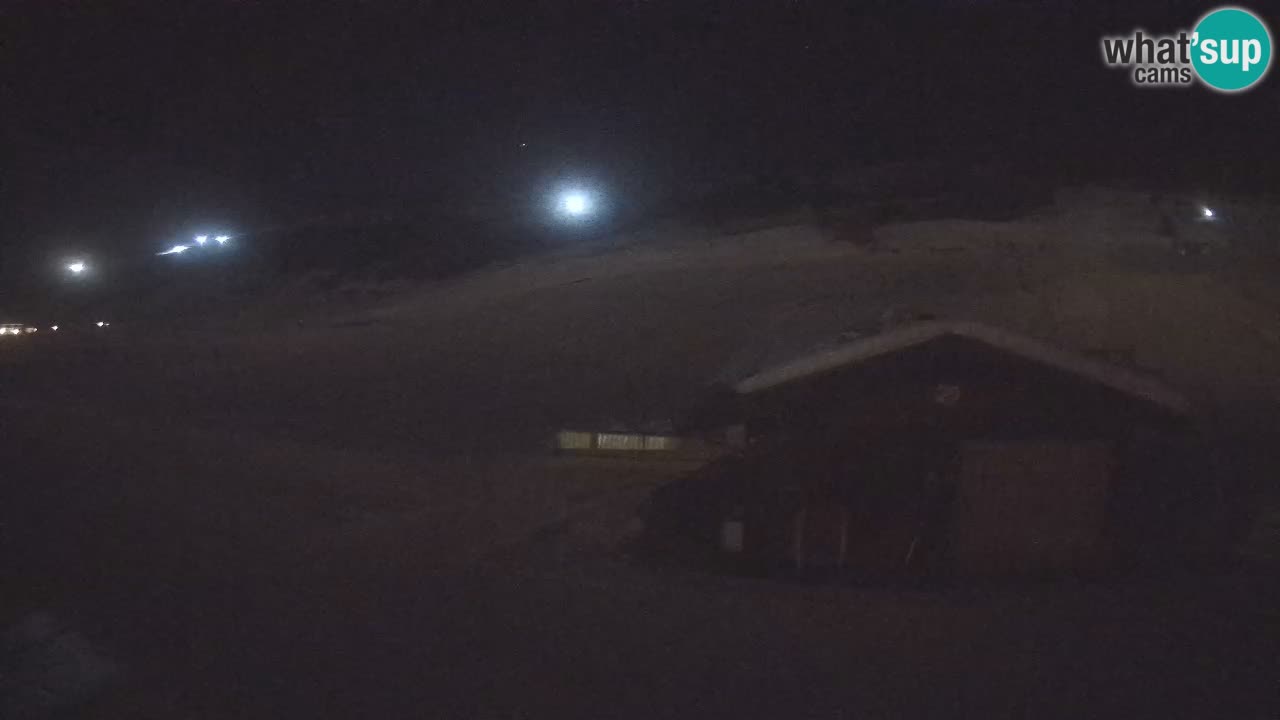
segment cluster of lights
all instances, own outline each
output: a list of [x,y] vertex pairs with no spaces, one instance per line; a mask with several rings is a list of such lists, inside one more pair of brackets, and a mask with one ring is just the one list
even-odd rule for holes
[[[598,213],[596,198],[592,192],[578,188],[563,190],[556,199],[556,209],[562,217],[575,221],[584,220]],[[226,246],[234,237],[224,234],[211,235],[207,234],[194,235],[191,242],[175,244],[155,255],[159,256],[180,255],[201,248]],[[81,259],[75,259],[68,262],[65,266],[67,272],[74,277],[82,276],[88,273],[90,269],[88,263]],[[1211,211],[1205,207],[1206,217],[1212,217]],[[522,147],[527,145],[522,142]]]
[[[0,327],[0,335],[14,335],[33,334],[39,331],[38,327],[15,325],[5,325]],[[112,323],[105,321],[98,321],[93,324],[99,328],[109,327]],[[59,331],[60,325],[50,325],[49,330],[53,332]]]
[[184,244],[176,244],[166,250],[156,254],[161,255],[181,254],[196,247],[206,246],[211,239],[219,246],[223,246],[232,239],[230,235],[218,235],[211,237],[208,235],[196,235],[193,239],[194,245]]
[[[556,211],[561,217],[571,221],[583,221],[601,212],[594,192],[579,187],[567,189],[559,193],[555,202]],[[155,255],[162,256],[179,255],[202,248],[225,246],[234,239],[230,234],[200,234],[193,236],[191,242],[175,244]],[[90,265],[84,259],[73,259],[66,262],[65,269],[71,277],[85,276],[90,273]],[[1212,211],[1205,207],[1205,217],[1212,217]],[[106,323],[99,323],[99,327],[103,327]],[[522,142],[522,147],[527,145]]]
[[[167,255],[180,254],[186,252],[194,247],[202,247],[212,243],[217,247],[225,246],[233,239],[231,235],[223,234],[213,235],[201,234],[193,237],[193,244],[177,244],[164,251],[157,253],[157,255]],[[73,258],[66,261],[64,268],[70,277],[77,278],[89,274],[91,265],[83,259],[79,258]],[[6,327],[0,327],[0,335],[12,334],[17,335],[25,331],[21,328]],[[98,321],[94,324],[99,328],[109,327],[110,323],[106,321]],[[51,325],[50,330],[56,333],[59,329],[59,325]],[[37,328],[25,328],[26,333],[35,333]]]

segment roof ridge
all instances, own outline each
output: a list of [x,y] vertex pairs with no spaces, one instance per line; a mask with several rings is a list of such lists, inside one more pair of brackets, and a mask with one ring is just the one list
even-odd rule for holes
[[1089,379],[1126,394],[1144,399],[1181,414],[1190,413],[1191,405],[1187,398],[1157,378],[1135,370],[1087,356],[1077,351],[1066,349],[1026,335],[972,321],[930,320],[904,325],[889,331],[861,338],[791,360],[756,373],[738,382],[733,388],[740,394],[749,394],[824,372],[909,348],[948,335],[966,337],[1033,361]]

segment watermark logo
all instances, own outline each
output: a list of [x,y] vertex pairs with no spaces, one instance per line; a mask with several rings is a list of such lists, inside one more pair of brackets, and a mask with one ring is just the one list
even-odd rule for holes
[[1201,18],[1192,31],[1180,31],[1171,35],[1150,35],[1139,29],[1129,36],[1103,37],[1101,43],[1103,60],[1108,66],[1132,68],[1132,82],[1139,86],[1191,86],[1196,79],[1213,90],[1229,93],[1244,91],[1254,86],[1266,75],[1271,63],[1272,43],[1268,27],[1256,14],[1238,7],[1224,7],[1213,10]]
[[1198,40],[1198,52],[1192,52],[1192,62],[1201,80],[1214,89],[1225,92],[1235,92],[1249,89],[1263,78],[1270,66],[1272,46],[1269,30],[1259,17],[1248,11],[1238,8],[1221,8],[1206,15],[1196,27],[1192,41]]

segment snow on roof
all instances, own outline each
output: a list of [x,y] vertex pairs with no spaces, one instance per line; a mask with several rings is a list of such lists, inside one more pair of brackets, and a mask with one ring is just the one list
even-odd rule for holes
[[955,321],[928,321],[911,324],[883,333],[856,340],[766,369],[737,382],[734,389],[738,394],[749,394],[880,356],[900,351],[945,336],[954,336],[972,339],[1017,356],[1082,377],[1129,395],[1143,399],[1183,415],[1190,411],[1190,402],[1181,394],[1155,378],[1056,347],[1026,336],[973,322]]

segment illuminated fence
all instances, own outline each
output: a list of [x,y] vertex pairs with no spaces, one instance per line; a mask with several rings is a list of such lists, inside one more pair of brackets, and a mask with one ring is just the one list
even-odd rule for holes
[[681,438],[674,436],[631,433],[567,431],[557,432],[556,449],[560,451],[580,452],[625,453],[652,452],[669,452],[681,449]]

